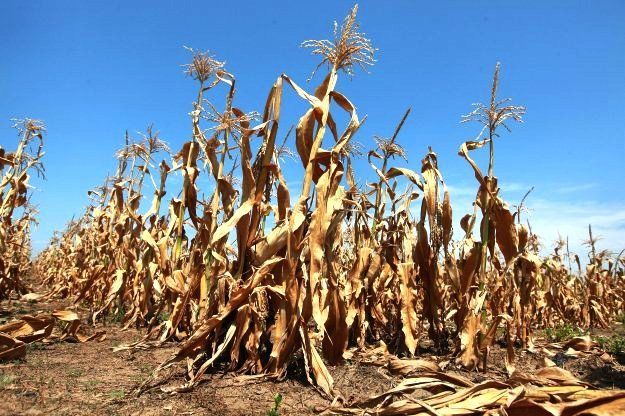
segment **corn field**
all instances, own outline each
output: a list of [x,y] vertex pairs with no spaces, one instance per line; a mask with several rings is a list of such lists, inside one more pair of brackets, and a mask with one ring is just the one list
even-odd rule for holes
[[43,133],[45,129],[42,123],[37,120],[26,119],[24,120],[15,120],[14,128],[17,130],[19,138],[15,152],[10,152],[0,146],[0,269],[0,300],[9,298],[13,293],[21,294],[26,292],[26,287],[22,281],[22,277],[30,272],[31,265],[31,253],[30,230],[32,224],[36,222],[36,209],[30,202],[29,180],[32,172],[43,175],[43,165],[41,160],[43,156]]
[[[192,100],[190,139],[174,152],[151,125],[139,139],[128,136],[116,156],[115,172],[89,193],[90,203],[81,216],[71,221],[30,264],[29,230],[37,212],[29,203],[28,180],[31,171],[42,172],[42,124],[33,120],[20,121],[18,150],[10,154],[0,147],[1,187],[0,298],[26,291],[19,277],[29,274],[41,278],[50,291],[46,296],[89,306],[93,324],[111,315],[123,316],[122,326],[142,329],[145,338],[117,349],[150,349],[178,341],[179,349],[158,367],[156,373],[181,361],[187,364],[187,382],[174,391],[188,391],[219,364],[239,373],[263,375],[281,381],[294,365],[301,367],[310,383],[329,399],[337,396],[330,367],[341,364],[350,351],[366,352],[381,345],[393,356],[411,358],[426,352],[450,356],[452,366],[486,371],[490,348],[499,341],[508,347],[505,365],[509,375],[515,372],[515,350],[534,348],[536,331],[571,322],[583,328],[608,328],[625,309],[625,260],[597,249],[590,227],[588,262],[568,251],[565,241],[558,242],[551,255],[541,254],[538,238],[521,218],[524,208],[503,201],[496,174],[496,142],[523,120],[526,108],[498,96],[500,65],[496,65],[487,101],[476,105],[460,120],[475,125],[475,139],[459,143],[458,155],[466,162],[466,174],[475,177],[475,196],[472,206],[453,206],[435,149],[430,148],[420,161],[410,160],[402,145],[402,126],[411,117],[408,109],[387,137],[376,137],[372,148],[365,150],[355,141],[364,119],[358,115],[356,105],[338,89],[340,78],[351,77],[375,64],[376,49],[358,26],[355,6],[329,40],[308,40],[302,44],[320,59],[313,75],[322,82],[310,91],[286,74],[278,75],[258,113],[237,108],[236,77],[215,56],[193,50],[184,71],[198,89]],[[297,121],[281,119],[283,94],[295,95],[309,106]],[[288,186],[282,165],[289,156],[301,163],[301,187]],[[371,171],[356,173],[353,160],[366,156]],[[477,152],[488,152],[488,166],[480,166],[474,159]],[[295,152],[288,148],[293,123]],[[397,167],[403,159],[412,168]],[[366,404],[381,404],[384,396]],[[375,178],[362,184],[361,177]]]

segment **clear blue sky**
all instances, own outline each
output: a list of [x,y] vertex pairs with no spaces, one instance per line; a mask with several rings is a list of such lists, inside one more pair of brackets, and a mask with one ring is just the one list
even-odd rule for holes
[[[368,74],[360,72],[351,80],[344,76],[337,87],[356,104],[360,115],[370,115],[357,140],[369,149],[373,135],[390,135],[406,107],[414,108],[399,140],[407,149],[412,167],[418,169],[429,144],[439,154],[441,169],[451,187],[456,217],[468,212],[475,185],[469,166],[456,154],[459,144],[477,134],[477,126],[458,123],[473,102],[486,101],[495,61],[502,61],[502,94],[527,107],[525,123],[498,142],[496,172],[507,198],[515,204],[529,186],[537,187],[528,201],[532,223],[549,247],[558,232],[570,236],[572,245],[578,247],[590,221],[604,238],[600,245],[615,250],[625,247],[625,198],[623,193],[625,149],[625,1],[522,2],[466,1],[443,2],[439,5],[413,1],[360,1],[359,21],[378,49],[378,62]],[[246,111],[262,109],[268,90],[280,73],[286,73],[310,90],[306,80],[318,61],[298,45],[305,39],[329,37],[333,20],[341,20],[354,3],[346,1],[319,1],[312,3],[289,1],[226,2],[4,1],[0,5],[0,144],[11,148],[15,138],[9,118],[28,116],[45,120],[48,129],[45,160],[48,181],[33,181],[40,190],[34,198],[41,211],[40,226],[34,237],[37,250],[74,214],[79,215],[87,201],[86,190],[98,184],[116,166],[112,155],[121,145],[126,128],[133,133],[153,123],[174,150],[191,135],[188,116],[196,85],[184,77],[180,66],[189,60],[183,45],[215,53],[236,76],[239,90],[235,104]],[[305,107],[295,98],[289,98],[288,123],[296,123],[296,113]],[[359,162],[360,172],[370,173],[365,159]],[[286,168],[296,172],[297,162]]]

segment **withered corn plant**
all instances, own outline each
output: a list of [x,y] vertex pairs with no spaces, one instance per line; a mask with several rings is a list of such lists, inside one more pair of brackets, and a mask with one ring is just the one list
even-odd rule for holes
[[[492,345],[499,322],[506,321],[506,336],[511,354],[511,341],[518,339],[526,346],[530,336],[526,308],[530,307],[529,303],[531,290],[535,282],[538,258],[527,248],[529,232],[523,225],[516,223],[514,215],[500,196],[494,171],[494,144],[502,127],[509,130],[508,123],[512,121],[521,122],[526,108],[510,104],[509,99],[499,100],[497,96],[500,67],[497,63],[494,74],[489,104],[475,104],[472,112],[463,117],[463,121],[476,121],[483,126],[475,140],[466,142],[461,145],[459,153],[471,166],[479,186],[474,204],[475,208],[473,215],[463,218],[462,225],[469,248],[466,259],[470,266],[462,271],[463,278],[468,277],[468,281],[461,284],[467,289],[459,304],[456,321],[461,332],[458,348],[461,352],[458,361],[466,367],[474,367],[479,357],[483,357],[485,367],[488,348]],[[486,176],[479,167],[470,156],[469,152],[485,146],[489,147],[489,162]],[[472,241],[472,230],[478,218],[480,213],[479,242]],[[509,361],[514,358],[509,354]]]
[[9,298],[12,293],[22,294],[27,290],[23,279],[31,270],[31,248],[30,231],[32,224],[36,222],[36,210],[29,202],[31,192],[29,183],[30,175],[34,172],[42,176],[45,171],[41,160],[44,154],[43,149],[43,133],[45,129],[43,123],[37,120],[30,119],[16,120],[14,126],[18,133],[18,143],[15,151],[10,152],[0,146],[0,300]]
[[[340,26],[335,24],[334,39],[303,42],[321,61],[312,75],[324,72],[321,83],[310,93],[284,73],[271,86],[261,114],[246,112],[236,106],[236,78],[216,57],[191,50],[192,60],[184,71],[197,84],[197,96],[192,104],[190,137],[170,159],[168,147],[151,128],[136,142],[127,137],[125,146],[117,153],[117,171],[90,194],[91,203],[82,217],[69,223],[37,260],[38,272],[51,287],[51,295],[64,296],[93,305],[93,320],[109,315],[121,316],[123,324],[147,328],[144,340],[122,348],[147,348],[171,340],[181,341],[180,347],[159,369],[185,359],[189,378],[183,389],[193,387],[204,373],[219,363],[237,371],[283,378],[291,364],[300,364],[309,380],[327,395],[334,395],[332,376],[325,365],[340,364],[348,347],[364,348],[382,340],[393,353],[410,356],[427,349],[454,355],[458,364],[471,369],[486,363],[489,349],[500,336],[508,346],[508,369],[512,371],[515,345],[531,348],[535,329],[573,321],[586,326],[606,326],[623,308],[623,261],[595,251],[593,236],[591,262],[584,274],[578,258],[567,252],[568,268],[558,246],[553,256],[540,257],[537,237],[520,220],[523,202],[513,211],[501,197],[495,170],[494,143],[510,121],[520,122],[526,109],[497,98],[500,67],[496,67],[489,104],[480,104],[463,120],[480,122],[482,128],[476,139],[462,143],[459,154],[468,162],[477,181],[473,212],[460,219],[462,231],[454,240],[452,204],[435,152],[430,148],[415,169],[396,165],[408,157],[397,138],[411,111],[405,112],[390,138],[378,137],[367,157],[375,181],[360,183],[352,159],[361,152],[354,138],[362,124],[354,105],[338,88],[339,77],[373,65],[375,49],[358,28],[355,7]],[[302,174],[301,188],[287,187],[282,157],[289,152],[280,124],[292,125],[281,119],[283,94],[292,92],[309,106],[296,122],[295,143]],[[483,147],[489,148],[489,162],[485,175],[470,154]],[[144,207],[140,202],[152,187],[152,204]],[[336,111],[348,114],[347,124],[340,127]],[[570,265],[575,259],[580,272],[573,274]]]

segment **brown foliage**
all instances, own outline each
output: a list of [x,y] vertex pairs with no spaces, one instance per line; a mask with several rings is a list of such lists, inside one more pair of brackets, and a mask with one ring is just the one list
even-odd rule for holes
[[[430,149],[417,170],[391,165],[396,157],[407,157],[396,138],[409,113],[404,116],[390,139],[379,138],[367,157],[378,180],[365,186],[355,183],[353,139],[362,123],[351,100],[336,89],[341,69],[350,74],[354,65],[372,65],[373,47],[357,30],[354,8],[333,41],[307,41],[329,66],[326,76],[311,94],[286,75],[279,76],[269,91],[260,120],[235,106],[236,79],[220,62],[205,54],[195,54],[186,71],[198,84],[198,95],[191,112],[192,138],[170,159],[165,145],[151,129],[137,142],[128,141],[119,153],[117,173],[90,194],[93,201],[82,217],[70,224],[37,259],[37,269],[56,294],[94,305],[92,320],[106,314],[121,314],[125,326],[146,326],[146,339],[125,348],[153,346],[169,340],[181,341],[181,347],[160,368],[187,359],[190,381],[180,389],[190,388],[219,361],[240,372],[284,377],[291,361],[301,362],[309,380],[328,396],[333,396],[333,380],[325,363],[340,364],[349,345],[363,348],[383,339],[393,353],[412,356],[428,343],[441,352],[451,350],[460,364],[471,369],[486,361],[489,349],[499,337],[509,344],[508,366],[513,369],[515,342],[531,348],[534,329],[564,321],[604,327],[623,307],[623,262],[607,263],[606,255],[594,255],[585,273],[573,276],[559,253],[540,258],[535,237],[500,196],[494,171],[494,144],[499,128],[511,120],[520,121],[525,109],[496,99],[499,67],[495,70],[490,105],[480,105],[465,119],[478,121],[484,126],[476,140],[463,142],[458,153],[468,162],[477,181],[473,214],[461,218],[462,238],[453,240],[452,204],[435,153]],[[301,189],[288,188],[280,162],[285,147],[277,145],[283,94],[292,91],[310,106],[297,121],[295,143],[304,174]],[[476,393],[500,404],[521,396],[519,391],[488,383],[457,391],[457,403]],[[488,143],[490,151],[488,174],[484,175],[470,154]],[[153,202],[146,211],[139,204],[146,186],[154,187]],[[224,89],[223,111],[204,97]],[[350,119],[340,132],[332,114],[344,110]],[[176,174],[183,184],[164,200],[168,182]],[[411,409],[425,411],[436,404],[403,403]],[[200,181],[213,183],[201,192]],[[387,415],[407,409],[399,405]]]

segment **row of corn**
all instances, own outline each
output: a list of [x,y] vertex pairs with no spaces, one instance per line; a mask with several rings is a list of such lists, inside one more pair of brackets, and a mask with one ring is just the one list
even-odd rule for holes
[[[595,249],[593,237],[589,263],[583,271],[580,260],[559,244],[552,255],[541,256],[536,235],[521,222],[522,204],[514,210],[501,198],[495,174],[495,144],[503,130],[522,120],[525,108],[497,98],[499,65],[496,69],[489,101],[476,106],[463,120],[478,122],[480,131],[475,139],[461,144],[459,152],[476,180],[476,199],[454,235],[451,200],[434,151],[430,149],[414,170],[394,165],[407,155],[397,140],[408,111],[390,137],[376,138],[375,147],[366,154],[375,180],[362,184],[352,161],[363,153],[354,139],[362,123],[354,104],[337,88],[339,77],[374,64],[374,47],[358,29],[355,7],[330,40],[304,42],[321,60],[316,72],[328,69],[318,87],[308,92],[287,75],[279,75],[269,92],[261,114],[246,112],[236,107],[236,78],[213,56],[195,52],[185,72],[196,81],[198,89],[191,113],[192,136],[174,155],[151,127],[140,139],[126,138],[125,146],[118,152],[116,172],[90,193],[91,203],[82,216],[69,224],[36,259],[35,272],[51,289],[51,294],[90,305],[94,322],[107,314],[122,316],[123,325],[145,328],[145,337],[133,347],[181,341],[180,348],[160,368],[187,359],[190,387],[218,362],[240,371],[283,377],[290,363],[299,362],[310,380],[329,396],[333,391],[333,378],[325,365],[340,363],[348,346],[366,347],[382,340],[396,354],[414,355],[423,347],[453,353],[458,364],[468,368],[486,365],[489,348],[502,338],[508,347],[507,364],[514,365],[514,344],[530,348],[535,330],[567,321],[586,327],[606,327],[622,312],[625,287],[623,262]],[[19,288],[19,276],[28,256],[9,245],[27,230],[31,211],[25,210],[21,221],[11,222],[11,210],[23,203],[24,163],[13,162],[9,194],[2,189],[2,255],[0,290]],[[286,148],[288,122],[280,118],[283,94],[294,94],[309,105],[295,126],[295,153]],[[301,186],[289,186],[282,166],[291,155],[301,163]],[[474,160],[474,152],[488,148],[488,167],[480,167]],[[25,127],[25,141],[40,136],[40,126]],[[141,203],[153,189],[151,203]]]

